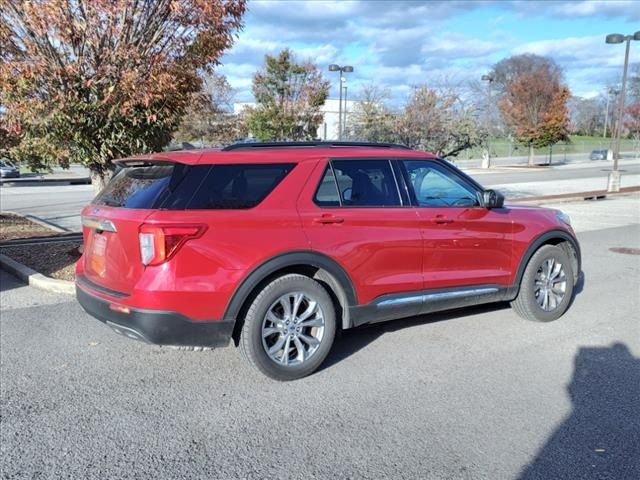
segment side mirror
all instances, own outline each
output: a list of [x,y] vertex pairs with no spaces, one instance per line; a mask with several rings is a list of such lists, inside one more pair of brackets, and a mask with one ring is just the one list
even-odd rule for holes
[[482,191],[482,202],[484,207],[488,209],[497,208],[502,208],[504,204],[504,197],[501,193],[491,189]]

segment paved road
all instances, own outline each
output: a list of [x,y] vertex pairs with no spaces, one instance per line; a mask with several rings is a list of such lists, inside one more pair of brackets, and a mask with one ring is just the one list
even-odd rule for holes
[[[0,188],[0,209],[26,214],[34,215],[73,231],[80,230],[80,210],[95,196],[91,185],[33,186],[16,186]],[[605,188],[608,169],[610,168],[610,162],[589,162],[591,163],[572,164],[532,170],[525,168],[492,170],[488,172],[480,169],[469,170],[485,187],[500,186],[511,197],[538,195],[553,193],[566,193],[566,185],[555,187],[553,181],[575,181],[576,179],[601,178],[602,182],[595,182],[601,188]],[[623,173],[622,183],[624,187],[632,177],[635,183],[640,170],[640,161],[632,159],[625,159],[620,162]],[[540,192],[536,192],[536,182],[543,182],[547,184]],[[522,182],[522,192],[518,191]]]
[[595,229],[585,204],[563,204],[580,230],[586,282],[570,311],[561,320],[548,324],[528,323],[500,305],[386,323],[345,333],[321,371],[306,379],[286,384],[269,381],[246,366],[235,348],[201,353],[174,351],[145,345],[112,334],[107,327],[88,317],[72,299],[32,290],[1,272],[0,359],[0,470],[4,478],[150,478],[367,478],[546,479],[557,478],[640,479],[640,256],[612,253],[611,247],[639,247],[640,224],[623,213],[640,205],[638,197],[606,201],[612,228]]
[[94,195],[93,187],[89,185],[59,185],[55,186],[43,184],[45,185],[0,187],[0,209],[25,214],[33,215],[72,231],[80,231],[80,212],[85,205],[90,202]]

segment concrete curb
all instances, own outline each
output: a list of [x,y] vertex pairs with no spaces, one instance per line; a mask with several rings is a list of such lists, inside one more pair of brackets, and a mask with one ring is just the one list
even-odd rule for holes
[[92,184],[90,177],[74,177],[46,178],[26,177],[24,178],[6,178],[0,180],[0,186],[7,186],[9,187],[21,184],[29,185],[46,184],[82,185]]
[[74,282],[63,280],[54,279],[41,274],[30,268],[18,262],[3,254],[0,254],[0,267],[10,273],[21,279],[31,286],[43,290],[58,293],[75,295],[75,286]]
[[[29,285],[39,289],[56,293],[70,294],[75,295],[75,286],[74,282],[63,280],[54,279],[41,274],[27,266],[22,264],[3,254],[0,254],[0,268],[5,270],[24,281]],[[60,233],[68,233],[68,230],[62,228],[38,218],[30,215],[25,215],[15,212],[5,211],[8,213],[25,218],[44,227]]]

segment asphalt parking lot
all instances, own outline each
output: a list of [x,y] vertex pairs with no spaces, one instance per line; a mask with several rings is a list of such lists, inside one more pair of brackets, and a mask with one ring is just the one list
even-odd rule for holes
[[[0,359],[1,401],[0,470],[3,478],[367,478],[554,479],[561,478],[640,479],[640,256],[613,253],[611,247],[640,247],[640,226],[632,209],[631,219],[612,228],[594,229],[594,216],[581,206],[584,285],[568,313],[553,324],[524,322],[503,304],[376,325],[344,333],[320,372],[297,382],[279,383],[264,378],[247,366],[235,348],[196,353],[153,347],[114,335],[107,327],[85,315],[72,298],[36,291],[1,271]],[[618,209],[638,208],[635,201]]]

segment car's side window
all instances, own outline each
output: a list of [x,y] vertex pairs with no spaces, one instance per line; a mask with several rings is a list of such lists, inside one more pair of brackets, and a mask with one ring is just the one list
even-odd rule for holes
[[435,162],[419,160],[404,160],[403,163],[409,185],[413,188],[416,200],[419,206],[428,207],[470,207],[481,206],[476,189],[461,178]]
[[334,174],[330,164],[328,164],[326,168],[320,184],[319,184],[314,197],[314,201],[318,206],[325,207],[340,207],[340,199],[335,180]]
[[317,205],[325,207],[380,207],[401,206],[396,179],[388,160],[370,159],[372,160],[335,160],[328,164],[313,200]]
[[401,206],[397,183],[389,161],[384,159],[369,159],[365,160],[332,160],[333,169],[335,173],[342,204],[343,207],[388,207]]

